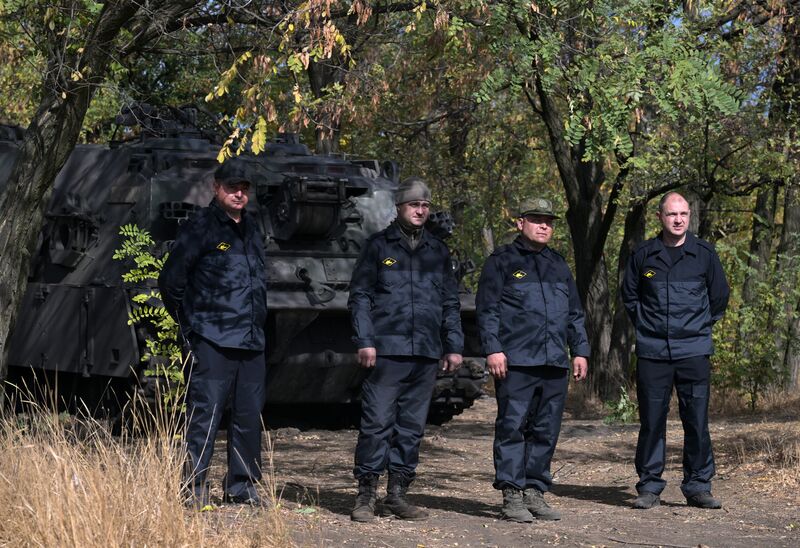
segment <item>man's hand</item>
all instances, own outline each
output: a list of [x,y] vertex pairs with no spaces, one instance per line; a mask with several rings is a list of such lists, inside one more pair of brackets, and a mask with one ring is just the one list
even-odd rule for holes
[[441,369],[447,372],[453,372],[459,369],[463,361],[463,358],[461,354],[453,353],[448,353],[443,356],[439,361]]
[[572,362],[573,370],[573,378],[577,381],[583,380],[587,377],[588,367],[588,362],[586,358],[578,356],[573,358]]
[[377,354],[376,348],[372,347],[367,347],[358,349],[358,362],[361,367],[366,368],[371,368],[375,367]]
[[507,372],[507,360],[506,356],[502,351],[497,353],[489,354],[486,359],[486,363],[489,371],[495,379],[505,379]]

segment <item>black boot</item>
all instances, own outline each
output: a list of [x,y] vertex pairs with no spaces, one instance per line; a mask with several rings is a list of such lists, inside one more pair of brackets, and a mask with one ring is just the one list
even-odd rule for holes
[[704,492],[686,497],[688,506],[690,506],[707,509],[722,509],[722,503],[709,492]]
[[388,480],[387,495],[382,502],[382,515],[385,516],[393,515],[400,519],[409,520],[423,520],[428,518],[428,513],[420,508],[410,504],[406,498],[407,489],[411,482],[404,477],[390,474]]
[[378,476],[374,475],[369,475],[359,479],[359,488],[354,507],[351,513],[351,520],[358,522],[367,522],[375,519],[375,508],[377,496],[377,490]]

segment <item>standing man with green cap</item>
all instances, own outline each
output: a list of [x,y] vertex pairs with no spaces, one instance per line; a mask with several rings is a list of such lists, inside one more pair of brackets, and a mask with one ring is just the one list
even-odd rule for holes
[[403,181],[395,193],[397,218],[388,228],[370,237],[363,249],[352,276],[348,306],[351,313],[359,364],[370,371],[363,385],[361,422],[355,457],[354,475],[360,486],[351,518],[355,521],[369,521],[375,518],[378,478],[388,469],[387,495],[382,502],[382,514],[413,520],[426,519],[427,512],[409,503],[406,498],[407,489],[415,477],[420,445],[439,366],[446,371],[455,371],[462,363],[463,336],[461,328],[458,289],[447,245],[424,228],[430,213],[430,190],[420,178],[410,178]]
[[547,246],[553,234],[554,213],[551,201],[540,198],[522,202],[516,224],[519,234],[512,243],[499,248],[487,259],[480,278],[476,302],[478,326],[488,368],[494,378],[498,410],[495,424],[494,461],[496,474],[493,486],[503,493],[502,519],[518,522],[532,522],[534,518],[545,520],[559,520],[561,515],[543,500],[552,483],[550,464],[558,438],[569,379],[570,353],[575,381],[586,378],[590,348],[584,326],[584,314],[573,277],[564,258]]

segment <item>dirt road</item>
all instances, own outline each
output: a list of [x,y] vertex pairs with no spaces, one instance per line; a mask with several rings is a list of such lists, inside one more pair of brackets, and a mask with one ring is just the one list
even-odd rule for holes
[[[687,508],[680,491],[682,434],[679,422],[670,420],[668,441],[667,488],[662,495],[662,507],[647,511],[631,510],[635,479],[633,461],[638,426],[607,426],[600,420],[565,419],[552,467],[556,485],[547,499],[564,514],[562,521],[515,524],[497,520],[501,495],[490,486],[493,476],[491,453],[495,399],[487,397],[445,426],[430,426],[421,449],[421,464],[409,498],[432,511],[430,520],[410,523],[384,517],[370,524],[353,524],[348,518],[356,491],[351,472],[356,430],[300,430],[287,428],[271,432],[276,480],[283,514],[290,523],[300,545],[322,546],[441,547],[488,546],[742,546],[800,546],[800,463],[781,469],[767,461],[781,459],[776,452],[786,448],[796,451],[800,440],[800,424],[795,413],[778,418],[741,420],[713,420],[711,429],[718,463],[713,493],[723,500],[724,509],[716,511]],[[239,510],[236,519],[251,519]],[[222,446],[216,455],[225,455]]]

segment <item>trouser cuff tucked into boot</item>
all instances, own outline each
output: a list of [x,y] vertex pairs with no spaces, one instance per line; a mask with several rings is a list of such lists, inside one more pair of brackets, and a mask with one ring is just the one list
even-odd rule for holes
[[382,502],[382,509],[381,514],[385,516],[393,515],[400,519],[409,520],[423,520],[428,518],[428,513],[422,509],[409,503],[406,498],[406,494],[411,481],[403,476],[394,475],[390,474],[388,482],[387,495]]

